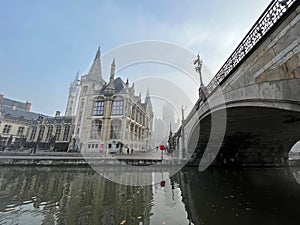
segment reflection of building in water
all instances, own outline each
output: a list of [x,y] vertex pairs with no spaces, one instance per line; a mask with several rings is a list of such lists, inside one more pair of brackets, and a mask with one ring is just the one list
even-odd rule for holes
[[[144,225],[150,224],[151,208],[151,204],[153,197],[152,186],[136,187],[117,184],[92,173],[90,169],[82,168],[81,169],[75,168],[70,169],[62,168],[57,169],[53,168],[13,168],[2,168],[0,174],[0,185],[2,194],[0,197],[0,212],[5,211],[8,205],[12,205],[19,210],[11,211],[9,217],[15,217],[13,224],[22,224],[22,222],[16,220],[21,219],[25,216],[33,220],[33,224],[47,224],[54,220],[58,224],[101,224],[105,225],[116,224],[120,224],[121,221],[126,220],[126,224],[138,224],[139,220]],[[32,204],[34,208],[29,209],[28,204]],[[4,221],[8,221],[8,218],[1,217]],[[25,205],[27,210],[20,210]]]
[[[153,114],[151,101],[149,91],[148,91],[144,102],[141,101],[141,95],[135,96],[134,84],[130,86],[127,78],[126,84],[120,77],[115,78],[115,60],[112,62],[109,82],[107,83],[103,80],[101,70],[101,64],[100,49],[98,49],[95,59],[88,73],[81,77],[80,88],[81,90],[79,95],[77,111],[75,123],[75,139],[79,139],[79,144],[81,152],[95,152],[104,151],[108,149],[112,152],[118,152],[122,146],[137,150],[146,150],[153,146],[150,141],[152,133]],[[72,107],[67,106],[67,109]]]

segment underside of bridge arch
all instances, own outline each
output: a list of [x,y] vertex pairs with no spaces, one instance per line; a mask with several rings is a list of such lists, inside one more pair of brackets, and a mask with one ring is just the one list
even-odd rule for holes
[[[300,138],[300,112],[289,111],[275,108],[255,107],[235,107],[226,109],[227,117],[227,122],[225,135],[220,148],[212,165],[286,165],[288,162],[288,154],[291,148]],[[212,143],[221,141],[218,137],[218,133],[211,132],[211,114],[200,121],[200,132],[196,148],[190,161],[191,165],[198,165],[203,156],[212,154],[204,154],[205,150],[209,152],[211,147],[207,145],[209,138],[212,138]],[[215,114],[221,113],[221,111],[216,111]]]

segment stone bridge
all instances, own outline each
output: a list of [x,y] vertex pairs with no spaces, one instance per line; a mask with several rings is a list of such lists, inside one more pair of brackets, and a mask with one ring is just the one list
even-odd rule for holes
[[271,3],[209,84],[203,89],[205,96],[197,102],[177,133],[179,153],[184,156],[192,155],[191,163],[207,165],[212,163],[219,164],[262,165],[286,164],[291,147],[300,139],[300,8],[298,0],[282,1],[278,0]]

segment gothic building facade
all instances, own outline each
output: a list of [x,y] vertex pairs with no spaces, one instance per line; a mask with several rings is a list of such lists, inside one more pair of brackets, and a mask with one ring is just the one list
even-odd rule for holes
[[61,116],[59,110],[54,117],[43,115],[39,113],[30,112],[31,103],[27,102],[24,103],[5,98],[0,94],[0,143],[1,149],[5,148],[16,149],[30,148],[35,150],[65,151],[72,150],[84,152],[112,153],[119,152],[123,149],[128,149],[138,151],[145,151],[153,147],[152,140],[153,112],[149,89],[143,102],[141,95],[135,95],[134,83],[130,86],[128,80],[125,82],[119,77],[115,78],[115,60],[112,61],[109,81],[105,82],[102,77],[101,66],[101,58],[100,49],[98,49],[96,55],[89,72],[80,78],[78,73],[70,86],[65,115]]
[[66,109],[66,114],[70,112],[73,107],[72,102],[76,101],[77,109],[75,119],[75,129],[71,145],[71,149],[78,150],[82,152],[100,152],[104,153],[108,151],[112,153],[121,151],[128,148],[139,151],[146,150],[152,148],[152,139],[153,113],[149,90],[147,92],[144,102],[142,102],[141,94],[138,96],[135,95],[134,83],[130,86],[128,80],[125,82],[119,77],[115,78],[115,60],[112,61],[109,81],[105,82],[102,76],[101,67],[101,57],[99,48],[89,72],[85,75],[81,76],[80,85],[76,90],[80,90],[78,99],[74,94],[69,93],[68,103]]

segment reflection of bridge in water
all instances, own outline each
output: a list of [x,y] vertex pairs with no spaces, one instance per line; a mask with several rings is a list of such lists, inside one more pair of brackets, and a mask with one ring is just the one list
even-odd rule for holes
[[300,138],[300,29],[300,10],[299,1],[293,0],[283,1],[277,0],[272,2],[266,10],[205,89],[206,97],[199,100],[183,123],[182,127],[176,135],[177,143],[187,143],[183,155],[193,154],[192,162],[196,163],[213,161],[217,164],[262,165],[287,164],[288,154],[291,148]]
[[299,195],[300,183],[300,173],[299,168],[276,168],[262,169],[252,168],[236,170],[234,169],[226,169],[218,167],[212,167],[200,173],[197,168],[188,167],[180,171],[174,178],[180,185],[182,193],[182,197],[189,219],[195,224],[251,224],[299,224],[300,216],[299,211],[300,193]]

